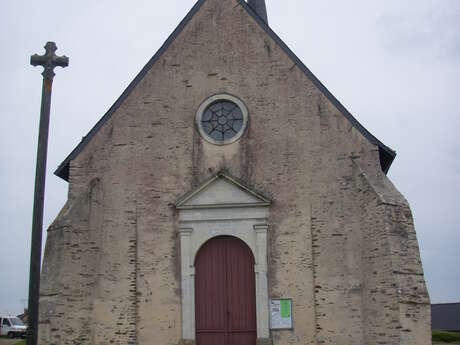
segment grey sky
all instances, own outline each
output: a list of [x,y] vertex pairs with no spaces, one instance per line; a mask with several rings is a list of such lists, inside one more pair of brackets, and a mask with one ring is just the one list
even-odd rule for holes
[[[457,102],[460,85],[460,2],[456,0],[325,0],[320,2],[303,0],[267,0],[270,25],[311,70],[366,128],[399,153],[388,175],[409,201],[413,210],[428,287],[433,302],[460,301],[460,256],[456,250],[460,241],[460,203],[456,200],[460,192],[460,140],[457,133],[460,122]],[[28,0],[2,0],[0,4],[0,69],[1,73],[0,112],[2,119],[2,134],[0,138],[0,250],[2,262],[0,270],[0,312],[20,313],[27,296],[33,185],[41,87],[41,69],[29,66],[30,54],[43,54],[43,45],[50,39],[58,44],[57,54],[70,56],[70,66],[65,69],[57,68],[53,94],[49,147],[45,218],[46,226],[51,223],[66,201],[67,183],[51,174],[54,170],[112,104],[194,4],[195,0],[150,1],[80,0],[32,2]]]

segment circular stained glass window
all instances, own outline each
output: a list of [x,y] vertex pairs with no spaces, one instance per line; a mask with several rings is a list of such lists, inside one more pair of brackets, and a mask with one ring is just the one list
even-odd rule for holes
[[196,119],[197,125],[201,135],[208,141],[214,144],[221,145],[229,144],[235,141],[241,137],[247,124],[248,117],[246,108],[242,101],[233,96],[225,94],[213,96],[206,100],[200,107],[197,113]]

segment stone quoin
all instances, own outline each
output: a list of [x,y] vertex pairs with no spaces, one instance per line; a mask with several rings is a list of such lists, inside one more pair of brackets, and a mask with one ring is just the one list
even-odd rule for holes
[[430,306],[411,212],[408,203],[386,176],[396,154],[363,127],[320,82],[269,27],[265,1],[221,0],[199,0],[178,27],[104,116],[57,169],[56,175],[69,182],[68,200],[48,231],[40,291],[39,344],[140,344],[254,345],[258,344],[365,345],[431,345]]

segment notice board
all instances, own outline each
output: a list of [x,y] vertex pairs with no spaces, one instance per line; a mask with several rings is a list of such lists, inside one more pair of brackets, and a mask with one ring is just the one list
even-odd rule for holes
[[285,329],[293,329],[292,314],[292,298],[277,298],[270,300],[270,317],[271,329],[275,330],[280,329],[278,330]]

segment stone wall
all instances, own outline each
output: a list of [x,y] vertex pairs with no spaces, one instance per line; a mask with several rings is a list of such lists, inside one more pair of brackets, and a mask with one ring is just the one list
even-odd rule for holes
[[[408,207],[380,170],[377,148],[361,135],[313,84],[303,72],[235,0],[207,0],[154,66],[70,165],[69,201],[49,231],[43,271],[41,298],[41,344],[178,344],[181,339],[180,266],[177,215],[173,205],[177,199],[222,169],[272,200],[269,222],[269,293],[271,297],[292,297],[294,304],[294,329],[290,331],[272,331],[274,345],[301,344],[372,344],[376,338],[379,344],[428,344],[429,308],[413,226]],[[249,110],[249,128],[240,140],[228,146],[214,146],[201,139],[194,125],[195,113],[202,101],[215,93],[229,93],[241,99]],[[395,205],[387,205],[379,196],[382,191],[399,200]]]
[[[369,322],[367,327],[368,339],[393,339],[394,344],[422,344],[431,338],[431,329],[430,302],[425,283],[414,226],[412,215],[407,201],[395,188],[392,183],[377,170],[366,172],[357,163],[356,170],[361,180],[360,189],[362,194],[367,194],[364,208],[366,210],[363,222],[366,226],[368,248],[365,262],[372,265],[372,270],[368,268],[365,281],[370,289],[364,303],[368,307],[375,304],[369,315],[378,315],[382,322],[391,309],[392,315],[392,322],[398,326],[394,328],[387,327],[384,333],[381,329],[381,323],[370,324],[371,317],[366,318]],[[381,294],[371,293],[376,290],[383,290]],[[376,296],[381,299],[378,303],[374,303]]]

